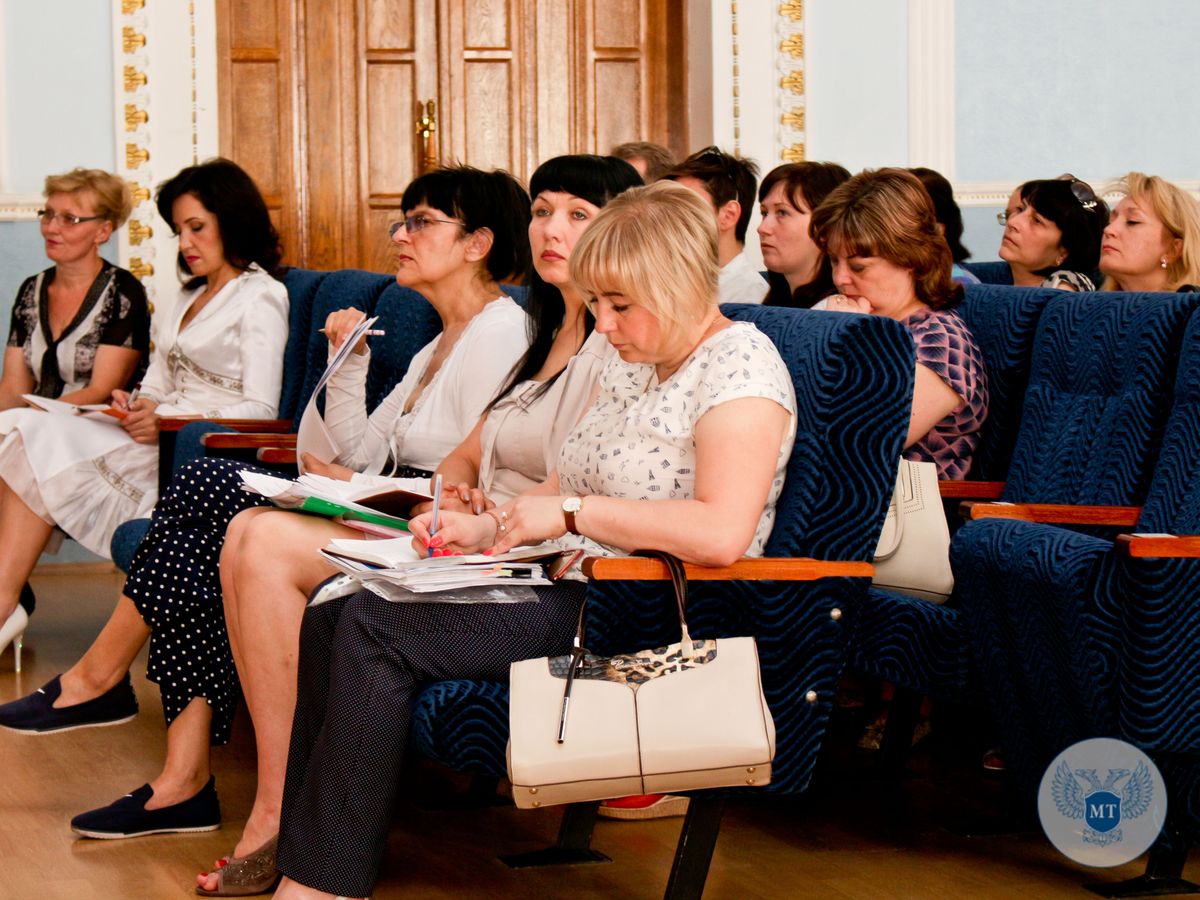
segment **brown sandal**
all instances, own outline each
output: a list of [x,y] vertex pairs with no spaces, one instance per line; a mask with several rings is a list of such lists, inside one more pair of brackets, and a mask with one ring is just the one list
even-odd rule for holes
[[243,857],[230,856],[214,871],[217,877],[217,888],[211,891],[199,886],[195,889],[196,894],[203,896],[246,896],[266,893],[274,889],[281,876],[276,867],[278,834],[258,849]]

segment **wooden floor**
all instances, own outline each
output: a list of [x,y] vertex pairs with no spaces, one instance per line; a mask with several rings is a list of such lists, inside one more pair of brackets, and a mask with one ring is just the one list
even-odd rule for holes
[[[852,761],[830,763],[813,792],[803,798],[767,798],[737,803],[727,811],[708,884],[706,898],[1079,898],[1095,896],[1079,887],[1086,880],[1117,880],[1141,874],[1141,861],[1111,870],[1086,870],[1060,857],[1037,831],[993,837],[965,837],[945,827],[998,822],[1004,783],[976,775],[974,766],[944,767],[897,782],[872,780]],[[253,792],[253,738],[247,721],[240,721],[230,746],[215,751],[215,766],[226,825],[212,834],[101,841],[76,839],[67,827],[71,815],[108,802],[146,782],[158,769],[164,728],[156,691],[144,681],[144,660],[134,668],[142,715],[127,725],[35,738],[0,731],[0,898],[94,899],[191,897],[193,875],[233,848]],[[377,898],[493,898],[618,897],[628,900],[661,897],[681,819],[641,823],[600,822],[592,845],[612,857],[613,863],[557,870],[509,870],[495,855],[535,849],[554,840],[558,812],[522,812],[510,807],[437,813],[406,806],[398,809]],[[116,574],[45,575],[34,578],[40,604],[28,634],[23,675],[14,675],[11,650],[0,657],[0,702],[33,690],[76,659],[104,620],[120,587]],[[433,787],[441,775],[424,766],[413,770],[408,796]],[[1200,882],[1200,861],[1193,859],[1185,874]]]

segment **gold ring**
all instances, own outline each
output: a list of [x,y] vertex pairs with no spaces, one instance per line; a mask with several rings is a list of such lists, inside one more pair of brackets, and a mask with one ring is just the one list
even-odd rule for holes
[[506,521],[508,517],[508,512],[506,511],[501,511],[500,513],[500,517],[502,521]]

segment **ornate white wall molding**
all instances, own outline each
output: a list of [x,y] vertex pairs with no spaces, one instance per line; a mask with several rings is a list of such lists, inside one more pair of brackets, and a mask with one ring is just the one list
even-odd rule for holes
[[789,0],[778,5],[775,23],[775,32],[777,41],[776,60],[776,78],[774,87],[775,109],[774,127],[777,158],[785,162],[800,162],[807,158],[807,112],[805,98],[807,69],[806,62],[806,31],[805,0]]
[[[997,182],[957,182],[953,185],[956,199],[961,207],[1003,207],[1012,192],[1021,182],[995,181]],[[1200,180],[1176,180],[1171,182],[1200,199]],[[1115,178],[1109,177],[1095,178],[1081,178],[1098,191],[1103,191]],[[1111,204],[1115,200],[1120,198],[1119,194],[1105,193],[1103,198]]]
[[908,0],[908,36],[909,166],[924,166],[935,169],[953,181],[955,166],[955,86],[954,0]]
[[118,260],[141,278],[151,299],[171,303],[177,295],[176,244],[169,227],[158,216],[153,203],[154,188],[182,168],[216,154],[218,145],[214,0],[111,0],[114,105],[117,171],[134,186],[135,207],[128,223],[118,233]]

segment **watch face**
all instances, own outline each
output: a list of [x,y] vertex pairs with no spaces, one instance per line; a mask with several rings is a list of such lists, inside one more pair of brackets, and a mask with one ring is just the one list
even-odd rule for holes
[[563,501],[562,508],[565,512],[577,512],[581,509],[582,499],[578,497],[570,497]]

